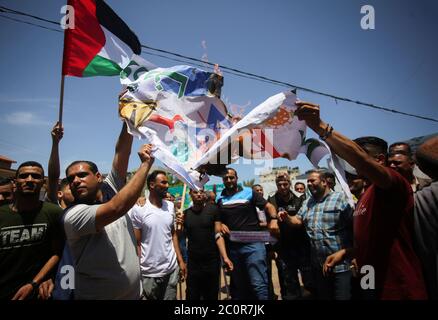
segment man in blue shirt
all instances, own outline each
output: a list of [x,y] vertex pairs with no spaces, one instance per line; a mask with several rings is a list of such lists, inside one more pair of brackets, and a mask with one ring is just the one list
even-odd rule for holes
[[[234,231],[247,231],[256,232],[261,230],[257,213],[256,207],[263,210],[271,217],[271,221],[268,227],[270,231],[278,233],[278,227],[276,211],[273,205],[269,203],[259,194],[255,192],[250,188],[243,188],[237,185],[238,178],[237,173],[234,169],[228,168],[223,178],[225,188],[222,193],[218,196],[217,202],[220,214],[219,218],[222,224],[222,233],[229,234]],[[233,263],[234,267],[232,274],[231,294],[233,299],[238,300],[247,299],[268,300],[268,282],[265,245],[263,240],[261,241],[246,242],[234,239],[228,242],[229,254],[230,259]]]
[[309,173],[308,180],[308,188],[312,196],[304,202],[301,208],[296,216],[292,216],[282,213],[279,214],[279,221],[285,220],[296,226],[304,225],[309,236],[311,244],[311,253],[312,273],[315,280],[317,298],[326,300],[330,299],[341,300],[348,300],[351,296],[350,284],[351,278],[350,261],[346,259],[328,270],[323,270],[324,263],[329,256],[341,250],[345,250],[352,247],[352,209],[343,193],[335,192],[330,189],[326,176],[321,170],[314,170]]

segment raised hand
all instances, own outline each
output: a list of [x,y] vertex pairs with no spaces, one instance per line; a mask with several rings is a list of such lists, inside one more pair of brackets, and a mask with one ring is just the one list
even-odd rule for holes
[[152,145],[150,144],[144,144],[140,149],[138,153],[139,157],[142,162],[142,163],[146,163],[150,165],[152,165],[155,159],[151,154],[152,152]]
[[321,121],[320,116],[320,105],[309,102],[302,101],[298,101],[295,103],[298,107],[295,112],[295,114],[298,118],[300,120],[304,120],[308,126],[314,130],[316,130],[318,127]]
[[53,142],[55,142],[59,143],[59,142],[63,137],[64,130],[62,125],[61,125],[58,120],[52,129],[51,134]]

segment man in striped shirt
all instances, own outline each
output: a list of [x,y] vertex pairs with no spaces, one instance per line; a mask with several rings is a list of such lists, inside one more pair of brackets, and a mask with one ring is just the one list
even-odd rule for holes
[[[227,167],[223,180],[225,188],[217,198],[217,202],[219,210],[219,217],[222,234],[229,235],[235,231],[241,231],[256,232],[261,230],[257,213],[256,207],[264,211],[271,220],[267,228],[274,234],[278,234],[277,214],[274,206],[266,201],[261,195],[250,188],[238,186],[238,178],[236,170]],[[268,281],[265,246],[263,241],[246,242],[238,239],[231,241],[231,237],[227,244],[230,258],[234,267],[231,278],[231,293],[233,300],[247,300],[251,299],[264,300],[268,300]]]

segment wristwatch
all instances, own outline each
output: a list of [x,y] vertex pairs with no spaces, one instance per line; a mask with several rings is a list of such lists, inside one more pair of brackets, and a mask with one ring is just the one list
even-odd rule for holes
[[36,290],[38,290],[39,286],[39,285],[36,281],[32,280],[32,281],[28,283],[31,284],[33,288],[34,292]]

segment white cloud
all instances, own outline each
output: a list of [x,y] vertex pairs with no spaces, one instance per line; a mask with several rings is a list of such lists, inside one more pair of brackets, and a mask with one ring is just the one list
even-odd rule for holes
[[30,112],[16,112],[5,116],[6,122],[13,125],[42,125],[46,126],[51,124],[49,122],[40,118],[36,115]]
[[[52,109],[59,109],[59,97],[11,97],[0,94],[0,108],[9,107],[9,104],[13,104],[15,108],[16,107],[25,107],[23,108],[33,107],[46,106]],[[64,108],[67,109],[71,108],[72,101],[64,98]]]

